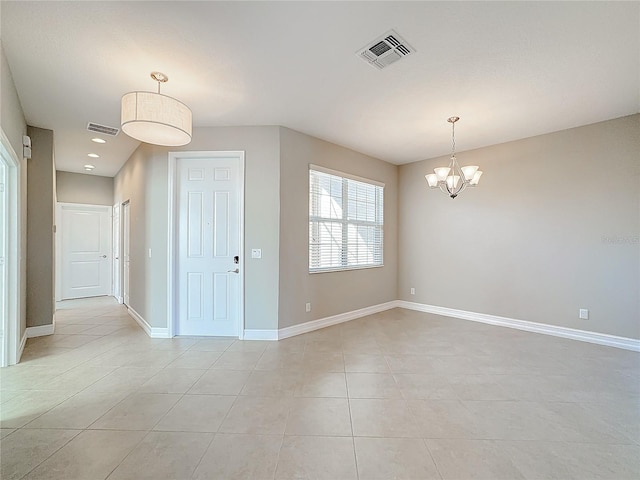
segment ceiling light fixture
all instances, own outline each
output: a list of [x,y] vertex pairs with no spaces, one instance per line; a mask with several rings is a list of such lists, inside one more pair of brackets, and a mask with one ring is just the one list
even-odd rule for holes
[[89,164],[85,164],[87,165],[84,165],[85,170],[90,171],[94,169],[95,167],[96,166]]
[[93,158],[99,158],[99,155],[94,153],[90,153],[86,156]]
[[121,128],[125,133],[133,138],[147,143],[164,146],[180,146],[188,144],[192,137],[192,112],[185,104],[171,97],[160,94],[160,84],[168,81],[168,77],[160,72],[151,72],[151,78],[158,83],[158,93],[148,92],[131,92],[124,95],[121,102]]
[[97,138],[92,138],[91,140],[96,143],[102,144],[106,143],[106,140],[102,139],[103,138],[99,138],[95,137]]
[[439,167],[434,169],[435,174],[426,174],[425,178],[430,188],[438,188],[452,198],[456,198],[467,186],[476,187],[483,172],[478,170],[479,166],[468,166],[460,167],[455,156],[455,123],[460,119],[456,115],[447,119],[448,122],[452,124],[452,149],[451,160],[448,167]]

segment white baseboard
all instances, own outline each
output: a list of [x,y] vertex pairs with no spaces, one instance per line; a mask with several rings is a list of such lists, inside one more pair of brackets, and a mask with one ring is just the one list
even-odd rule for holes
[[640,352],[640,340],[599,333],[521,320],[504,317],[449,308],[405,301],[398,301],[398,307],[403,308],[461,319],[537,333],[619,348],[633,351]]
[[[398,307],[418,311],[499,326],[597,344],[634,351],[640,352],[640,340],[594,332],[587,331],[486,314],[400,300],[396,300],[299,324],[277,330],[273,329],[248,329],[244,330],[243,340],[279,340],[306,333]],[[170,338],[168,328],[151,327],[134,309],[128,307],[128,312],[151,338]],[[24,337],[22,348],[26,339]]]
[[306,333],[323,328],[384,311],[398,307],[398,301],[391,301],[385,303],[372,306],[319,319],[292,326],[279,329],[277,339],[282,339]]
[[27,327],[25,333],[27,338],[31,338],[43,336],[50,335],[54,334],[55,330],[55,313],[52,318],[52,322],[51,324],[32,327]]
[[244,330],[244,340],[278,340],[306,333],[330,326],[384,311],[397,307],[397,300],[385,303],[376,305],[323,318],[284,328],[278,330],[272,329],[268,330],[250,329]]
[[278,340],[278,330],[274,329],[269,330],[261,329],[245,329],[244,332],[243,340]]
[[153,327],[148,324],[145,319],[132,308],[129,306],[127,306],[127,312],[138,324],[147,334],[150,338],[172,338],[169,334],[168,328],[164,327]]

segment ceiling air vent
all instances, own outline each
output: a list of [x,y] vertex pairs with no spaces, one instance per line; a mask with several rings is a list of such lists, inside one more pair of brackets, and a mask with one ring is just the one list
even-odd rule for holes
[[391,30],[375,40],[356,53],[368,63],[378,69],[382,69],[415,52],[415,49],[408,44],[397,32]]
[[89,122],[87,126],[87,130],[94,132],[103,134],[111,136],[116,136],[119,132],[118,128],[111,127],[95,123]]

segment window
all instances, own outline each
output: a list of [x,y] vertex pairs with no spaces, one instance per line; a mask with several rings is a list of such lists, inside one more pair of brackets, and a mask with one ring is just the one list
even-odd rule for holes
[[309,179],[309,273],[383,266],[383,210],[384,184],[316,166],[310,164]]

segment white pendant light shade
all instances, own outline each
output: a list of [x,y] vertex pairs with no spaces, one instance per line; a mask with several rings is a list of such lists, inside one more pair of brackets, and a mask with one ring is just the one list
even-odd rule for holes
[[424,176],[430,188],[431,187],[436,187],[438,182],[438,179],[436,174],[428,174]]
[[121,120],[122,130],[128,135],[143,142],[164,146],[179,146],[188,144],[192,137],[192,114],[190,109],[183,103],[173,98],[158,93],[148,92],[129,92],[122,97]]
[[463,173],[466,180],[470,181],[474,176],[479,167],[477,166],[462,166],[461,169]]
[[456,175],[451,175],[446,178],[446,182],[448,187],[452,190],[457,188],[460,178],[460,176]]
[[478,184],[481,176],[483,172],[478,170],[479,171],[476,171],[470,183],[471,186],[474,186]]
[[435,168],[434,171],[439,181],[444,181],[451,169],[448,167],[438,167],[440,168]]
[[192,136],[192,112],[185,104],[173,98],[160,93],[160,84],[168,82],[168,77],[161,72],[153,71],[150,75],[152,79],[158,83],[158,92],[131,92],[124,95],[121,102],[121,128],[128,135],[143,142],[163,146],[181,146],[190,143]]

